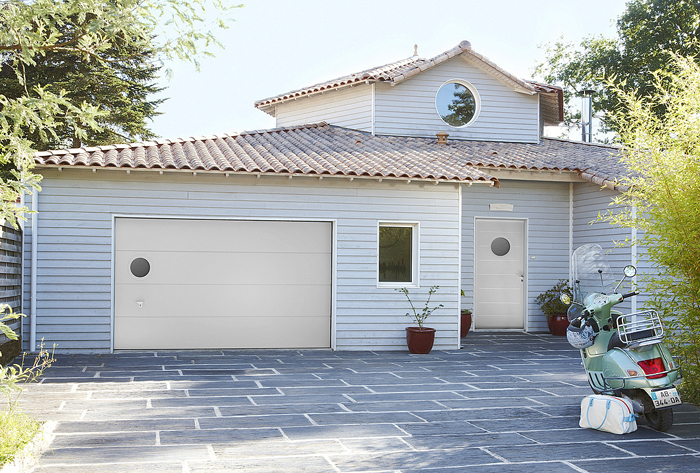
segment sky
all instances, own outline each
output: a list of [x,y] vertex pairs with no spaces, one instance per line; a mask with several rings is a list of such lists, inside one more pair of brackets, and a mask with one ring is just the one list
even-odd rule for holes
[[160,86],[167,88],[157,97],[168,98],[159,108],[162,114],[154,119],[151,128],[160,137],[169,139],[227,134],[275,127],[274,118],[254,108],[255,101],[412,56],[417,43],[419,57],[430,58],[456,46],[463,40],[469,40],[474,51],[485,56],[503,69],[523,79],[533,78],[534,67],[545,58],[544,45],[562,39],[575,43],[590,35],[615,37],[615,21],[625,10],[625,0],[442,0],[438,1],[402,0],[357,0],[340,2],[332,0],[248,0],[244,7],[233,11],[235,21],[228,30],[220,30],[216,36],[226,48],[214,50],[216,57],[201,59],[199,73],[191,63],[170,63],[172,79],[161,78]]

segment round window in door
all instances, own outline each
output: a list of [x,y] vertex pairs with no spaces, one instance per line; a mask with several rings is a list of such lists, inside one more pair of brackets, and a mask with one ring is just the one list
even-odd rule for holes
[[498,237],[493,240],[491,244],[491,250],[495,255],[500,257],[504,256],[509,253],[510,249],[510,243],[506,238],[502,237]]
[[150,271],[150,263],[144,258],[140,257],[133,260],[130,265],[130,270],[133,275],[138,278],[142,278],[146,276]]

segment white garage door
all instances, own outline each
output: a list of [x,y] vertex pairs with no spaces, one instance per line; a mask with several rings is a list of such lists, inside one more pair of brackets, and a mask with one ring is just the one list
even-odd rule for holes
[[330,347],[331,315],[331,223],[321,222],[243,221],[117,218],[115,241],[115,300],[114,349],[268,348],[297,348]]

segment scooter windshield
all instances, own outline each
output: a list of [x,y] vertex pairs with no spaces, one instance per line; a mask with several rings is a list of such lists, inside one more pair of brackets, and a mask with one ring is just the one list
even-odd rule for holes
[[572,256],[572,264],[574,283],[574,298],[575,302],[582,303],[586,296],[592,293],[610,293],[614,290],[616,283],[609,265],[604,251],[600,245],[596,244],[588,244],[580,247],[575,250]]

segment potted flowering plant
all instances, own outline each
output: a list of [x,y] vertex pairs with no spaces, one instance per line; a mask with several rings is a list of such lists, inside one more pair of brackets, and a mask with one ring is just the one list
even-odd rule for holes
[[540,306],[547,319],[548,328],[553,335],[564,336],[568,327],[569,323],[567,315],[568,306],[561,302],[560,297],[562,293],[567,293],[570,297],[572,292],[567,280],[561,279],[554,286],[538,296],[535,300]]
[[436,330],[434,328],[424,327],[425,320],[437,309],[445,306],[440,304],[430,309],[430,300],[432,296],[439,288],[439,286],[433,286],[429,289],[427,300],[422,310],[417,310],[410,298],[409,290],[405,288],[396,289],[405,294],[411,307],[412,312],[407,312],[406,316],[411,317],[418,326],[406,327],[406,333],[407,345],[410,353],[419,354],[428,354],[431,350],[434,343],[434,339]]

